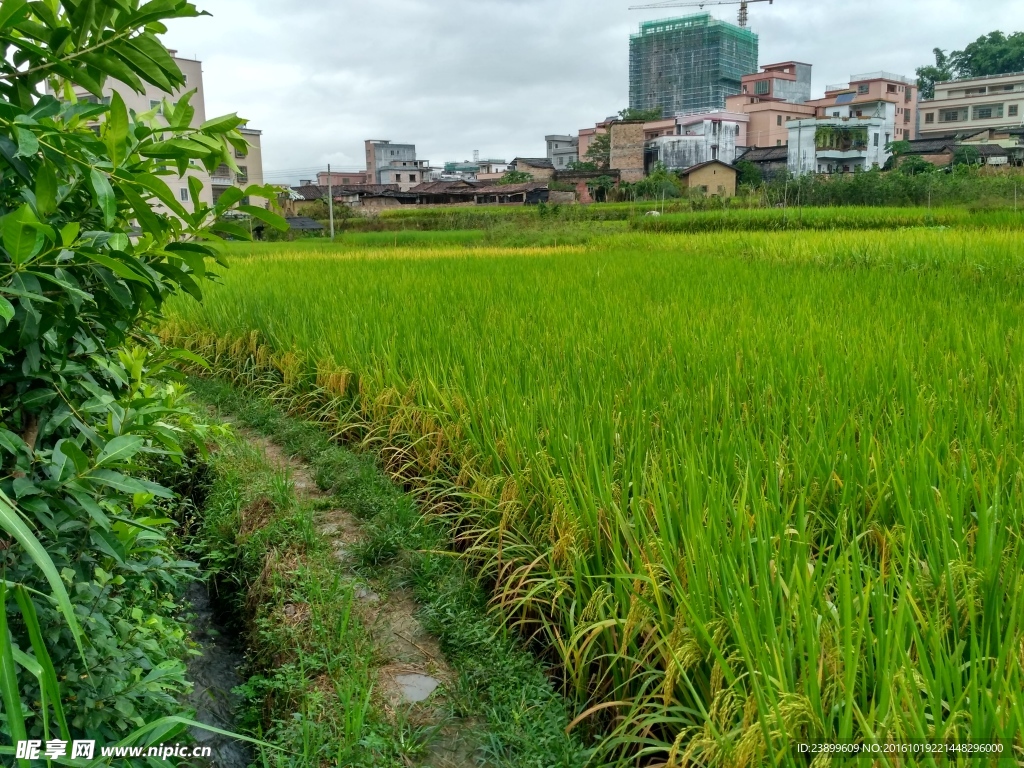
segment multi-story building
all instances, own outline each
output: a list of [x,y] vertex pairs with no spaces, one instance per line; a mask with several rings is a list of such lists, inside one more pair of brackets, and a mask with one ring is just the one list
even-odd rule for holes
[[725,108],[727,96],[740,93],[742,76],[757,70],[759,42],[756,33],[713,18],[708,13],[691,16],[644,23],[630,41],[630,107],[639,110],[660,109],[664,117]]
[[547,135],[545,139],[547,147],[547,156],[556,170],[564,170],[580,159],[579,150],[579,138],[567,135]]
[[727,111],[745,113],[749,119],[747,130],[747,145],[751,147],[785,146],[789,137],[789,121],[816,117],[817,109],[810,104],[812,65],[796,62],[784,62],[777,64],[761,66],[761,72],[744,76],[741,80],[741,93],[727,98]]
[[395,144],[388,140],[366,140],[365,145],[367,176],[367,183],[381,185],[397,184],[403,193],[429,179],[430,173],[429,163],[425,160],[417,160],[415,144]]
[[509,169],[509,163],[502,159],[489,159],[479,161],[478,170],[476,174],[476,179],[480,181],[492,181],[500,179],[506,174]]
[[[197,177],[203,184],[200,201],[212,205],[229,187],[263,183],[263,170],[260,131],[244,127],[240,131],[250,146],[245,151],[233,150],[238,174],[223,163],[212,175],[196,163],[182,177],[170,176],[163,177],[175,196],[184,203],[190,201],[188,177]],[[196,129],[207,120],[202,64],[199,60],[180,58],[175,50],[168,50],[186,80],[184,86],[170,93],[144,82],[145,90],[140,94],[124,83],[110,78],[103,88],[103,101],[108,103],[113,93],[118,93],[129,111],[139,114],[155,111],[159,120],[162,114],[164,101],[174,104],[187,92],[195,90],[189,103],[195,110],[190,126]],[[76,94],[82,99],[95,102],[97,98],[79,89]],[[244,201],[254,205],[267,206],[267,200],[256,198]]]
[[762,72],[744,77],[741,84],[742,93],[727,100],[730,110],[743,112],[749,115],[748,138],[749,146],[758,148],[786,146],[789,141],[792,123],[809,119],[862,118],[882,118],[888,123],[883,133],[884,142],[909,140],[915,137],[917,121],[917,86],[914,80],[883,72],[853,76],[849,83],[827,86],[824,98],[810,99],[810,65],[793,62],[763,67]]
[[811,173],[848,173],[882,167],[890,155],[886,148],[885,131],[891,131],[891,123],[883,117],[850,117],[846,116],[809,119],[791,121],[789,125],[788,158],[788,170],[795,176]]
[[654,163],[661,162],[668,170],[683,170],[715,160],[731,164],[747,145],[748,116],[742,113],[715,111],[700,115],[680,116],[675,119],[675,131],[650,138],[651,128],[660,124],[645,124],[648,171]]
[[1024,126],[1024,72],[994,76],[982,77],[936,83],[934,99],[921,102],[920,135],[925,138],[943,135],[978,133],[987,129],[1000,129]]
[[918,88],[915,80],[899,75],[883,72],[851,76],[850,83],[826,86],[825,97],[806,102],[815,107],[819,118],[854,117],[862,118],[881,117],[888,121],[885,141],[904,141],[916,138],[917,132]]

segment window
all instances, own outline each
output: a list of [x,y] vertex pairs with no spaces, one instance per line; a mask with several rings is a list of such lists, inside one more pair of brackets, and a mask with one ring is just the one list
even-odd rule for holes
[[780,114],[778,117],[777,115],[777,125],[780,126],[781,126],[783,122],[782,117]]
[[243,159],[247,157],[247,152],[239,149],[235,149],[235,159]]
[[163,115],[163,108],[162,101],[158,100],[150,100],[150,110],[157,110],[157,114]]
[[401,174],[395,174],[395,181],[397,182],[401,182]]
[[840,117],[840,112],[838,111],[833,111],[832,116],[837,118]]
[[896,93],[898,92],[897,87],[895,84],[888,84],[887,87],[887,92],[890,93]]
[[973,108],[973,119],[978,120],[997,118],[1002,118],[1004,110],[1003,104],[997,105],[979,106]]
[[925,113],[925,123],[931,124],[935,122],[935,113]]
[[967,119],[967,110],[953,109],[951,110],[941,110],[939,113],[939,122],[955,122]]
[[238,166],[237,182],[241,184],[248,184],[248,175],[246,166]]
[[186,188],[181,188],[179,191],[179,197],[182,202],[189,202],[189,190]]
[[873,146],[878,147],[880,143],[880,136],[878,133],[874,133],[873,136]]
[[409,177],[410,182],[415,182],[416,180],[416,174],[410,174],[410,179]]
[[777,140],[777,146],[782,146],[782,142],[781,140]]
[[769,94],[770,90],[770,82],[767,80],[763,80],[755,82],[755,95],[765,95]]
[[862,117],[863,115],[863,114],[862,110],[857,110],[856,112],[856,116],[858,117]]
[[1018,116],[1018,109],[1019,109],[1018,105],[1014,104],[1009,106],[1008,111],[1008,116]]
[[869,84],[859,84],[857,90],[859,94],[868,94],[870,90]]

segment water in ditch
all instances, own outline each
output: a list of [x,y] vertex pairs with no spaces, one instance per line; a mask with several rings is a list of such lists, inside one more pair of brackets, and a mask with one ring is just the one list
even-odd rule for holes
[[[224,614],[216,609],[205,583],[194,583],[188,590],[186,597],[195,615],[193,622],[193,638],[200,645],[201,655],[192,658],[188,665],[188,677],[195,685],[185,704],[196,710],[196,721],[234,733],[238,730],[237,715],[242,699],[231,691],[245,681],[241,673],[244,661],[243,648],[235,641],[230,629],[217,619]],[[254,760],[252,749],[247,743],[198,728],[193,728],[191,734],[197,744],[211,749],[212,757],[189,764],[201,768],[247,768]]]

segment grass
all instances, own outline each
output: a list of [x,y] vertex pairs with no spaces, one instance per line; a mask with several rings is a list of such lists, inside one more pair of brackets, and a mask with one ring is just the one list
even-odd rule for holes
[[237,259],[202,307],[178,303],[164,334],[207,355],[218,369],[267,392],[381,456],[387,470],[418,492],[491,591],[495,608],[560,670],[562,686],[586,712],[584,722],[604,733],[599,763],[648,759],[675,765],[801,765],[798,742],[1000,741],[1020,757],[1024,724],[1024,466],[1024,260],[1015,231],[960,228],[947,230],[614,235],[577,247],[346,249],[312,254],[285,249]]
[[[279,767],[322,765],[382,766],[414,764],[428,746],[433,733],[401,719],[388,719],[373,703],[374,672],[380,654],[353,611],[353,582],[335,562],[329,541],[317,531],[311,505],[297,503],[286,478],[269,468],[257,451],[238,444],[221,453],[215,464],[215,478],[196,543],[205,564],[222,582],[231,581],[239,614],[246,618],[254,676],[246,683],[248,727],[271,743],[300,754],[283,756],[269,750],[260,755],[264,765]],[[369,457],[360,457],[333,444],[322,431],[282,414],[274,405],[243,394],[220,381],[196,380],[192,383],[204,402],[227,411],[311,465],[317,484],[330,495],[322,504],[349,509],[363,521],[368,540],[359,552],[363,576],[414,588],[425,628],[437,636],[460,679],[448,698],[452,713],[482,723],[479,736],[488,764],[508,768],[571,768],[585,764],[585,753],[578,740],[565,736],[569,716],[537,661],[487,618],[483,596],[457,561],[440,553],[441,530],[425,521],[412,499],[394,487]],[[301,623],[288,620],[285,606],[309,606],[309,615]],[[250,530],[253,514],[267,515],[267,501],[272,509],[261,528]]]

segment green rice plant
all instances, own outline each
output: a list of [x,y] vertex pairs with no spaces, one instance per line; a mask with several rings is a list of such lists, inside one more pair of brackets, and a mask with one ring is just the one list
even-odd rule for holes
[[[1011,229],[615,235],[584,246],[523,249],[445,247],[263,252],[237,258],[202,307],[175,303],[163,334],[207,356],[215,369],[252,388],[275,393],[287,407],[378,453],[386,470],[419,492],[430,514],[447,519],[454,543],[492,590],[494,608],[556,666],[561,684],[580,704],[576,725],[606,734],[597,762],[727,766],[805,765],[798,743],[847,741],[884,746],[916,741],[1000,741],[1007,760],[1024,756],[1024,466],[1024,256]],[[878,764],[938,764],[912,754]]]

